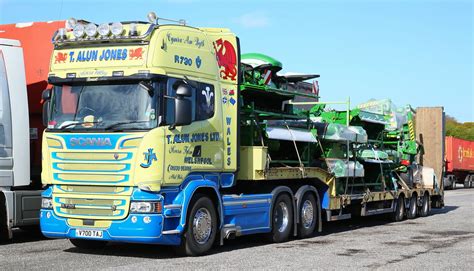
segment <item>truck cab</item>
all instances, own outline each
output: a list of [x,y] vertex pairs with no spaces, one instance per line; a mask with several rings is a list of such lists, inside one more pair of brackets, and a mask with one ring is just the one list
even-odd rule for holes
[[[163,25],[139,22],[105,24],[100,26],[92,24],[77,26],[73,32],[60,28],[53,39],[55,48],[51,60],[49,83],[54,86],[44,93],[47,128],[43,136],[43,161],[42,180],[46,188],[42,199],[41,226],[44,236],[56,238],[70,238],[75,245],[87,246],[106,241],[120,241],[179,245],[181,241],[181,233],[185,230],[187,206],[195,193],[208,193],[218,200],[217,191],[222,183],[231,183],[237,168],[236,134],[237,120],[238,38],[227,29],[194,28],[182,25]],[[222,104],[224,96],[229,103]]]

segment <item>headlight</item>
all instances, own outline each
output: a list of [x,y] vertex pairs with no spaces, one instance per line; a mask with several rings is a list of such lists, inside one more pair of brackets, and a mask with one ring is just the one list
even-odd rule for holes
[[42,198],[41,207],[43,209],[52,209],[53,207],[52,198]]
[[154,202],[137,201],[135,202],[131,202],[130,208],[130,212],[133,213],[161,213],[162,209],[162,203],[160,202],[152,201]]
[[81,38],[84,34],[84,26],[82,24],[78,24],[74,27],[73,31],[73,35],[77,38]]

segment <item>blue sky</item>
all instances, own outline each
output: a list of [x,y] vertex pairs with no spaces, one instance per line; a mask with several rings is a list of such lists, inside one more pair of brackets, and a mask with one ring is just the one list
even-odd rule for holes
[[193,26],[228,27],[240,36],[242,52],[263,52],[283,62],[284,71],[293,72],[317,73],[321,75],[319,81],[321,99],[328,101],[343,100],[349,95],[354,104],[372,99],[390,98],[399,106],[409,103],[413,106],[444,106],[446,113],[461,121],[474,121],[473,37],[474,27],[474,3],[468,0],[452,1],[342,1],[338,0],[328,1],[205,1],[183,0],[154,1],[86,0],[0,0],[0,24],[22,22],[66,19],[70,17],[81,18],[98,23],[131,20],[146,20],[146,14],[153,9],[159,17],[184,19]]

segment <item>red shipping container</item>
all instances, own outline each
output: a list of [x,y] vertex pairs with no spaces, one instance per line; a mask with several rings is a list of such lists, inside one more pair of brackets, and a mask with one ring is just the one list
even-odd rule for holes
[[463,171],[474,171],[474,141],[469,141],[456,138],[451,136],[447,136],[445,140],[446,152],[446,172]]

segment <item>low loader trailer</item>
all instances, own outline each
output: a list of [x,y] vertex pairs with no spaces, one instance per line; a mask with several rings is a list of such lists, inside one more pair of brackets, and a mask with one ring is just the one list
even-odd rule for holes
[[[47,129],[43,135],[43,164],[42,179],[44,186],[40,223],[43,235],[53,238],[67,238],[76,246],[86,248],[103,247],[108,241],[173,245],[181,254],[200,255],[208,252],[214,243],[244,235],[263,233],[273,242],[284,242],[292,236],[308,237],[322,230],[322,221],[389,213],[396,220],[406,219],[408,210],[415,212],[409,217],[428,216],[431,205],[441,207],[443,197],[435,174],[426,167],[422,178],[410,183],[413,161],[398,170],[399,162],[389,158],[382,145],[387,120],[384,114],[370,114],[380,120],[374,134],[349,120],[344,124],[337,123],[338,119],[324,118],[318,96],[311,91],[311,83],[304,82],[320,75],[278,75],[283,65],[274,58],[261,54],[241,54],[238,37],[228,29],[189,27],[181,21],[177,24],[159,24],[155,14],[150,13],[150,23],[136,22],[100,24],[69,21],[70,29],[60,28],[53,39],[54,45],[48,82],[54,86],[43,93]],[[392,156],[399,155],[396,147]],[[376,143],[368,142],[373,137]]]

